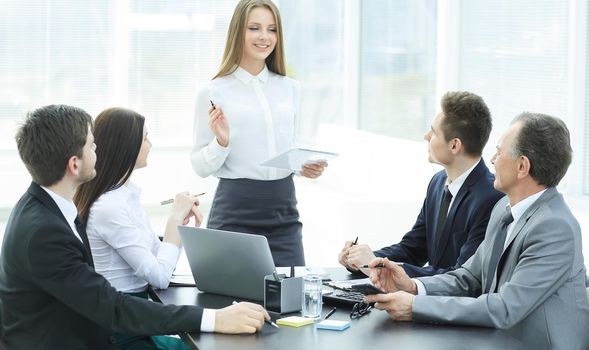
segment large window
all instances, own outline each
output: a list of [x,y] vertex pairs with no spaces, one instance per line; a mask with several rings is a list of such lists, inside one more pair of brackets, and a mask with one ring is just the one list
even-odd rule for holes
[[279,5],[283,21],[285,48],[287,59],[287,70],[289,75],[301,82],[301,111],[298,122],[298,141],[304,143],[315,143],[315,139],[317,128],[320,123],[327,123],[340,124],[343,118],[342,102],[343,98],[343,39],[344,13],[343,0],[280,0]]
[[71,0],[52,1],[42,0],[21,1],[17,0],[7,0],[2,2],[0,14],[0,83],[0,149],[15,149],[14,134],[17,120],[21,119],[26,112],[41,105],[52,103],[63,103],[81,106],[92,112],[100,111],[105,101],[113,100],[114,92],[113,76],[110,71],[112,64],[112,49],[115,35],[113,1],[90,2]]
[[416,139],[421,139],[433,118],[436,108],[435,94],[436,60],[436,2],[424,0],[403,0],[399,1],[377,0],[362,2],[361,14],[360,67],[360,101],[359,124],[361,129],[389,136]]
[[493,115],[495,132],[504,130],[515,115],[523,111],[540,112],[557,116],[566,120],[571,117],[567,112],[568,99],[571,95],[568,86],[569,35],[568,30],[569,20],[568,16],[569,6],[568,1],[539,0],[522,0],[518,1],[498,0],[491,6],[487,3],[472,1],[463,1],[460,10],[458,88],[478,93],[485,99]]
[[131,2],[128,9],[121,9],[124,18],[129,20],[119,34],[127,37],[127,45],[122,45],[128,64],[127,80],[121,83],[128,88],[128,106],[147,115],[151,134],[160,146],[189,146],[192,142],[192,122],[195,108],[208,108],[208,106],[194,106],[196,93],[212,78],[220,64],[226,38],[227,30],[236,0],[175,1],[140,1],[136,0]]

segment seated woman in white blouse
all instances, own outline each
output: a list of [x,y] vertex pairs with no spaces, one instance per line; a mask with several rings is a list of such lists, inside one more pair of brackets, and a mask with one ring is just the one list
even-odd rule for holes
[[[168,218],[162,243],[151,228],[146,213],[140,205],[140,188],[130,182],[132,171],[147,166],[147,158],[151,148],[151,143],[147,137],[145,118],[136,112],[120,108],[112,108],[101,112],[95,120],[94,133],[96,147],[96,178],[79,186],[74,200],[80,215],[85,223],[96,271],[101,274],[119,291],[147,298],[147,284],[157,288],[167,288],[179,257],[181,245],[177,225],[186,225],[191,217],[195,218],[196,226],[200,225],[202,217],[198,209],[198,199],[187,192],[178,193],[175,198],[171,214]],[[144,348],[182,348],[182,343],[169,346],[161,343],[177,343],[178,339],[167,337],[130,337],[122,335],[115,335],[118,348],[123,349],[133,346]],[[145,346],[139,345],[138,342],[144,342]]]

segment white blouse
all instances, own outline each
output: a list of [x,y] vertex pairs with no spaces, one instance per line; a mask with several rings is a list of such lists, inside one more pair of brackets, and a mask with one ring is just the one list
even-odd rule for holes
[[141,189],[130,183],[101,195],[91,207],[86,229],[94,261],[96,271],[101,274],[118,290],[124,292],[143,292],[148,284],[160,289],[167,288],[180,254],[180,249],[171,243],[161,242],[150,227],[148,217],[140,204]]
[[[273,180],[285,178],[292,171],[262,166],[258,165],[263,161],[293,147],[295,138],[295,117],[298,113],[299,83],[293,79],[270,72],[266,67],[255,77],[240,67],[239,66],[233,73],[210,81],[205,89],[198,94],[194,125],[194,140],[191,158],[194,171],[201,177],[206,177],[212,174],[221,178],[245,178],[257,180]],[[220,146],[208,126],[210,101],[222,108],[229,125],[230,140],[227,148]]]

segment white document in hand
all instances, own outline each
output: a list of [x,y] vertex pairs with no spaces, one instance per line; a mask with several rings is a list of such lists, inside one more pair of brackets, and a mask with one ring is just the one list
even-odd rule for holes
[[328,161],[338,156],[337,153],[301,148],[293,148],[261,162],[260,165],[296,171],[300,171],[303,165],[309,163],[314,163],[320,161]]

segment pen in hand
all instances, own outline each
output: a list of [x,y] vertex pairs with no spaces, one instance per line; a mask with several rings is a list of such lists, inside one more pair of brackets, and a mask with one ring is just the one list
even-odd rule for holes
[[[372,268],[385,268],[384,263],[380,263],[373,267]],[[371,268],[368,264],[363,265],[359,266],[359,268]],[[398,266],[401,266],[405,264],[402,262],[396,262],[394,263]]]
[[[160,203],[161,205],[165,205],[170,204],[174,202],[174,199],[172,198],[165,200]],[[194,195],[194,197],[198,197],[203,195],[207,192],[204,192]]]
[[211,105],[213,109],[216,109],[216,107],[212,100],[209,100]]
[[353,245],[357,245],[358,240],[359,236],[357,236],[355,240],[352,244]]
[[325,317],[324,316],[324,320],[328,319],[330,317],[334,314],[337,309],[336,307],[333,307],[333,309],[329,311]]
[[[276,328],[281,328],[278,325],[271,320],[265,320],[265,322]],[[233,300],[232,305],[238,304],[238,302]]]

